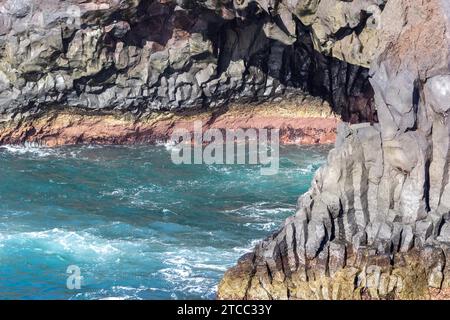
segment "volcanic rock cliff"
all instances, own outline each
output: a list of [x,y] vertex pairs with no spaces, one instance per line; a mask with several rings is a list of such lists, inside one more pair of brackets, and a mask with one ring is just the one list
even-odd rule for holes
[[[340,115],[346,122],[377,121],[373,103],[373,91],[368,80],[368,64],[377,47],[376,23],[383,1],[374,0],[340,1],[302,1],[298,2],[229,0],[183,1],[158,0],[70,1],[46,0],[0,0],[0,143],[36,142],[49,145],[76,143],[123,143],[146,142],[167,138],[167,132],[183,121],[186,111],[189,115],[203,113],[210,123],[226,112],[230,105],[246,106],[250,103],[272,102],[277,108],[280,98],[292,113],[305,106],[304,118],[332,118],[327,127],[316,131],[313,126],[296,125],[290,118],[285,125],[285,137],[289,140],[289,132],[301,137],[306,134],[311,142],[329,142],[334,139],[334,131],[337,123],[331,113]],[[261,125],[270,124],[271,117],[263,119]],[[249,115],[245,109],[240,116]]]
[[236,266],[227,272],[219,287],[219,298],[256,299],[409,299],[449,298],[450,278],[450,205],[449,156],[450,128],[448,113],[450,109],[450,2],[443,0],[389,0],[379,16],[379,51],[371,65],[370,80],[375,92],[375,102],[379,123],[344,124],[340,126],[335,149],[330,152],[327,165],[317,172],[310,190],[299,199],[297,214],[286,221],[282,229],[260,243],[253,252],[242,257]]

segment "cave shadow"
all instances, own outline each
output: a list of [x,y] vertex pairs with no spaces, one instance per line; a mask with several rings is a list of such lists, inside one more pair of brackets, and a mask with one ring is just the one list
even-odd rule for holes
[[[217,60],[216,78],[226,71],[232,62],[243,60],[247,71],[242,77],[248,77],[248,67],[257,68],[286,88],[297,89],[302,92],[327,101],[335,112],[345,121],[356,123],[365,121],[378,122],[373,99],[374,93],[369,80],[369,70],[363,67],[350,64],[325,55],[315,50],[311,35],[311,29],[294,16],[296,27],[296,40],[293,45],[286,45],[265,35],[263,27],[266,22],[273,22],[286,33],[288,29],[277,14],[273,16],[262,10],[253,1],[240,15],[246,19],[235,18],[230,20],[223,19],[214,11],[201,9],[195,6],[189,11],[175,9],[176,5],[172,3],[163,4],[157,1],[141,1],[134,11],[120,10],[109,15],[104,24],[109,24],[119,21],[129,21],[130,29],[121,40],[127,46],[143,48],[148,41],[161,45],[161,51],[167,46],[175,31],[179,32],[179,37],[188,37],[192,33],[199,33],[212,42],[213,48],[212,58],[202,55],[191,58],[195,61],[201,61],[210,58]],[[112,35],[108,34],[104,40],[113,50],[118,40]],[[92,79],[80,79],[81,88]],[[106,76],[118,71],[111,68],[106,71]],[[346,35],[350,30],[340,30],[341,37]],[[98,80],[105,77],[104,73],[93,80]],[[259,96],[255,94],[254,101],[258,102]],[[169,74],[175,72],[170,70],[165,73]],[[206,21],[203,25],[197,22]]]
[[367,122],[373,123],[378,122],[374,101],[374,92],[369,80],[369,69],[357,65],[353,65],[333,57],[326,56],[314,49],[310,28],[302,24],[300,20],[294,17],[296,24],[296,40],[293,45],[286,45],[276,40],[268,38],[263,31],[263,25],[267,22],[275,22],[283,30],[287,31],[286,27],[266,13],[259,11],[253,6],[249,6],[245,16],[249,17],[247,22],[241,22],[236,19],[224,23],[208,31],[207,37],[212,40],[215,48],[214,54],[218,60],[217,77],[227,70],[232,61],[244,60],[246,68],[254,67],[276,80],[287,88],[298,89],[307,94],[327,101],[335,112],[345,121],[352,123]]

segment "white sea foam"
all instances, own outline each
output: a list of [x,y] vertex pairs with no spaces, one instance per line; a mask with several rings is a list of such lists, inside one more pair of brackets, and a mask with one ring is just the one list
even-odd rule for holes
[[107,289],[103,289],[96,291],[80,293],[74,295],[71,299],[103,300],[143,300],[140,296],[142,291],[150,290],[150,289],[142,286],[137,288],[133,287],[119,286],[114,286]]
[[253,204],[247,205],[234,209],[224,210],[223,213],[233,214],[237,214],[237,215],[249,218],[255,218],[268,217],[272,218],[275,216],[288,213],[294,213],[295,207],[291,205],[273,207],[274,205],[273,203],[263,202],[259,202]]
[[98,300],[139,300],[143,299],[139,296],[143,291],[151,290],[153,288],[148,288],[144,286],[137,287],[123,286],[114,286],[109,290],[105,290],[102,295],[104,295],[104,297],[102,297]]
[[266,231],[270,232],[275,230],[279,224],[274,222],[269,222],[265,223],[245,223],[244,226],[254,229],[259,230]]
[[[0,146],[0,153],[3,151],[8,153],[12,155],[21,156],[25,156],[33,158],[45,158],[49,157],[66,158],[75,158],[87,160],[96,160],[82,155],[88,150],[105,148],[101,145],[86,145],[80,146],[76,148],[72,148],[60,147],[52,148],[42,145],[35,143],[26,143],[21,145],[4,145]],[[98,162],[102,159],[97,159]]]
[[210,172],[228,175],[232,174],[235,169],[231,166],[227,165],[228,166],[222,165],[205,165],[206,169]]
[[222,272],[224,272],[228,269],[224,266],[211,264],[200,263],[196,263],[198,264],[194,264],[194,266],[195,268],[211,270]]
[[55,149],[53,149],[41,146],[37,144],[25,144],[23,145],[6,145],[0,146],[0,151],[5,151],[11,154],[18,155],[22,155],[29,154],[33,156],[40,157],[46,157],[55,154]]
[[132,188],[116,188],[111,191],[102,191],[101,195],[105,197],[114,197],[126,201],[133,206],[142,207],[142,206],[151,207],[158,209],[158,205],[155,201],[154,195],[163,191],[161,187],[154,184]]
[[255,239],[251,241],[245,246],[241,247],[235,247],[234,246],[233,251],[239,254],[239,256],[243,255],[243,254],[251,252],[255,247],[261,240],[262,239]]
[[[160,270],[154,275],[158,277],[161,276],[165,281],[169,282],[175,291],[184,294],[191,294],[198,295],[203,298],[213,298],[215,294],[216,290],[217,281],[215,277],[211,277],[211,273],[220,275],[224,273],[235,261],[239,256],[240,253],[233,251],[221,251],[220,249],[211,247],[193,247],[191,248],[182,248],[174,251],[170,251],[163,253],[166,258],[162,261],[167,267]],[[176,293],[177,297],[180,294]]]
[[50,230],[29,232],[13,233],[6,234],[3,238],[0,238],[0,243],[12,242],[13,243],[25,243],[32,242],[32,246],[44,249],[47,254],[71,254],[88,259],[94,258],[98,260],[104,259],[110,256],[119,254],[122,250],[118,246],[124,246],[123,240],[112,241],[95,236],[85,232],[76,232],[55,228]]
[[154,144],[157,146],[161,146],[165,148],[167,152],[177,152],[181,150],[181,147],[174,141],[168,140],[170,141],[158,141]]

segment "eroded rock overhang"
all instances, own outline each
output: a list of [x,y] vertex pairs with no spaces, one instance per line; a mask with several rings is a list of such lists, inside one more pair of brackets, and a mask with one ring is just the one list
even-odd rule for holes
[[123,112],[140,117],[156,110],[175,110],[191,108],[220,108],[232,102],[245,103],[271,100],[279,96],[287,97],[303,94],[317,96],[327,101],[344,120],[353,122],[376,121],[376,113],[373,106],[373,91],[368,80],[368,66],[378,45],[377,38],[378,18],[385,1],[368,0],[342,1],[333,0],[313,1],[147,1],[131,0],[101,1],[1,0],[0,5],[0,123],[17,122],[40,115],[48,110],[77,110],[81,113],[100,113]]

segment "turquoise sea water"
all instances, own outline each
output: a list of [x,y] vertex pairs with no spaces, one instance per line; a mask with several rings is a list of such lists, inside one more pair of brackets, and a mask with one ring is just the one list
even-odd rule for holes
[[[284,219],[294,213],[297,197],[308,189],[315,170],[324,163],[329,147],[280,147],[280,173],[273,176],[262,176],[257,165],[174,165],[170,160],[170,148],[164,146],[102,147],[92,146],[52,148],[0,147],[0,299],[214,299],[217,285],[225,270],[234,264],[240,256],[251,249],[256,242],[280,227]],[[71,265],[79,266],[83,278],[80,290],[70,290],[66,287],[67,269]]]

